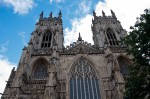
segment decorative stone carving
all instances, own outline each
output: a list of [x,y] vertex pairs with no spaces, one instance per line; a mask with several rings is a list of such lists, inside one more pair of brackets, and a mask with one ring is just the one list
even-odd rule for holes
[[114,56],[111,51],[110,48],[106,47],[104,53],[105,51],[105,55],[107,62],[107,67],[108,73],[108,77],[111,77],[114,63]]

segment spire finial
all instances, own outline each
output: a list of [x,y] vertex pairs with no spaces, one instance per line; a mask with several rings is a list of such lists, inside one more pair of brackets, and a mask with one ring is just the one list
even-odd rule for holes
[[59,14],[59,17],[62,17],[62,14],[60,9],[58,16]]
[[111,10],[112,17],[116,19],[117,19],[117,18],[114,12]]
[[79,34],[78,41],[82,41],[82,38],[79,31]]
[[39,21],[40,20],[44,19],[43,18],[43,10],[40,15]]
[[106,17],[106,16],[103,10],[102,11],[102,16],[105,17]]
[[51,19],[52,17],[52,11],[49,16],[50,16]]
[[94,10],[93,11],[93,16],[96,16],[96,14]]
[[40,15],[40,17],[43,17],[43,10]]

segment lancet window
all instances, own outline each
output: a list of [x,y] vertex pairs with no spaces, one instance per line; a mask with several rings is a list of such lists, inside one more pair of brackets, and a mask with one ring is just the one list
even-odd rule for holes
[[112,45],[118,45],[118,42],[116,36],[113,31],[109,28],[108,28],[106,32],[109,44]]
[[33,73],[33,77],[37,79],[41,79],[47,77],[47,65],[45,61],[43,60],[38,61],[36,64],[35,64]]
[[130,61],[122,56],[121,55],[118,59],[118,61],[120,68],[120,72],[122,73],[123,77],[126,77],[129,73],[129,65],[131,64]]
[[43,37],[41,48],[49,48],[51,46],[51,42],[52,34],[51,32],[48,32],[44,34]]
[[70,84],[70,99],[100,99],[100,96],[99,83],[94,70],[90,65],[85,59],[80,59],[76,64],[74,67],[74,68],[71,73]]

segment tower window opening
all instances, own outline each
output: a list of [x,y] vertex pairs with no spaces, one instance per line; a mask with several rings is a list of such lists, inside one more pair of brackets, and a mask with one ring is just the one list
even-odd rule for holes
[[118,42],[116,37],[113,31],[109,28],[109,30],[108,28],[106,32],[108,40],[111,46],[112,45],[118,45]]
[[43,35],[43,39],[42,43],[41,48],[48,48],[52,45],[51,44],[52,33],[48,32]]

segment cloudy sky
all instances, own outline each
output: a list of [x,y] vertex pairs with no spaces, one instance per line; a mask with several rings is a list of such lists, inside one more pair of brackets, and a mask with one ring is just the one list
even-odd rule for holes
[[110,15],[110,9],[112,9],[115,13],[118,19],[121,23],[124,29],[128,31],[130,26],[133,26],[136,20],[136,17],[143,13],[144,9],[150,7],[150,3],[149,0],[95,0],[0,0],[0,93],[2,93],[5,86],[5,81],[7,81],[9,75],[12,68],[17,66],[22,50],[23,47],[27,45],[30,37],[31,32],[34,30],[35,24],[37,20],[38,22],[39,15],[43,10],[45,15],[43,16],[48,17],[50,12],[52,11],[53,12],[53,16],[57,16],[59,11],[61,10],[62,12],[63,26],[64,30],[65,40],[64,44],[67,45],[77,40],[78,34],[80,32],[83,39],[88,42],[93,44],[92,37],[91,27],[92,19],[92,11],[95,10],[98,17],[99,16],[101,15],[102,9],[107,14],[105,15]]

